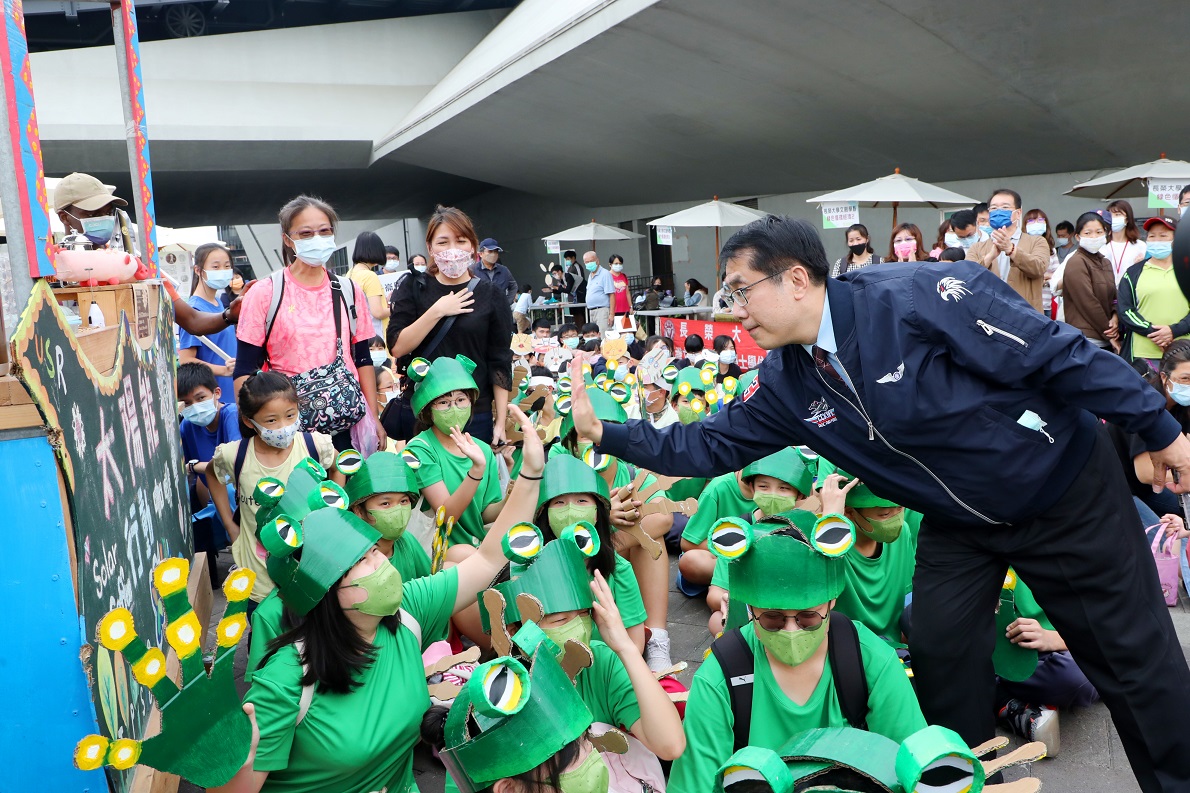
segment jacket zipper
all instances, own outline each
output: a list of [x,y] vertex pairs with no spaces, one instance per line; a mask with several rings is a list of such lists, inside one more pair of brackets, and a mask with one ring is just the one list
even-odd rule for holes
[[[887,448],[895,453],[912,461],[935,481],[953,501],[973,515],[986,522],[995,525],[1003,524],[986,516],[968,505],[963,501],[930,469],[915,457],[894,447],[878,430],[863,405],[859,395],[855,391],[857,405],[838,391],[823,377],[822,372],[814,367],[820,379],[826,387],[860,414],[867,423],[869,440],[873,440],[878,437]],[[849,382],[855,383],[844,367],[840,358],[836,356],[845,379]]]
[[983,329],[986,334],[990,337],[996,334],[1003,336],[1016,342],[1024,347],[1029,347],[1028,343],[1018,336],[991,325],[983,320],[977,320],[976,324]]

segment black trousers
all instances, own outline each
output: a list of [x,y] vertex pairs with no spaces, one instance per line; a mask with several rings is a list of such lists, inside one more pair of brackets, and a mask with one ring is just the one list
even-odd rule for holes
[[1139,785],[1143,791],[1190,791],[1190,738],[1183,726],[1190,715],[1190,673],[1161,592],[1155,566],[1119,463],[1106,433],[1102,430],[1079,478],[1052,508],[1027,523],[976,529],[925,518],[922,523],[914,582],[913,634],[910,643],[919,697],[926,720],[955,730],[972,746],[994,737],[995,684],[991,658],[995,637],[994,612],[1007,568],[1010,564],[1030,588],[1067,645],[1070,653],[1107,704]]

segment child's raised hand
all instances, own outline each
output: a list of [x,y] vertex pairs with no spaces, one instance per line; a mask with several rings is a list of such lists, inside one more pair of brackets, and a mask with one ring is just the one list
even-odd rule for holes
[[832,473],[827,478],[820,491],[823,514],[843,514],[846,504],[846,497],[848,492],[859,483],[858,478],[848,481],[838,473]]
[[530,417],[516,405],[510,404],[508,410],[523,435],[521,472],[533,477],[540,476],[545,464],[545,455],[543,443],[538,435]]
[[595,597],[593,605],[593,615],[601,637],[605,644],[618,654],[625,652],[638,652],[624,625],[623,621],[610,589],[602,574],[597,570],[590,586]]
[[472,462],[474,466],[478,466],[482,471],[486,466],[486,460],[482,450],[475,442],[469,433],[462,432],[460,428],[452,426],[450,436],[455,443],[460,453],[467,457]]

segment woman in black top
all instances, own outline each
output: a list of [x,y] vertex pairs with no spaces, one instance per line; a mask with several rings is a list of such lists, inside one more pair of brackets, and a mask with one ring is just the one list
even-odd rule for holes
[[[478,241],[471,220],[461,210],[439,206],[427,225],[426,245],[438,271],[414,273],[402,280],[392,294],[387,343],[402,372],[415,357],[431,359],[462,354],[477,363],[473,376],[480,389],[468,430],[472,436],[500,447],[504,440],[506,412],[511,384],[511,339],[513,328],[511,309],[501,290],[484,280],[473,279],[469,268],[474,264]],[[399,407],[387,409],[382,420],[391,437],[407,440],[414,436],[414,419],[410,406],[412,390],[405,381]]]

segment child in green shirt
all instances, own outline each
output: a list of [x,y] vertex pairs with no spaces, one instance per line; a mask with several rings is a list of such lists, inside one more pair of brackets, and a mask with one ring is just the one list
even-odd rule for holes
[[[835,635],[832,611],[844,586],[843,557],[854,541],[854,527],[839,515],[818,516],[798,509],[753,524],[737,519],[724,519],[711,531],[711,550],[728,561],[732,597],[745,604],[749,622],[716,641],[711,653],[694,677],[685,713],[686,751],[674,762],[668,788],[671,793],[701,793],[714,789],[716,773],[733,752],[747,744],[777,750],[794,734],[815,728],[848,726],[828,652]],[[861,624],[846,622],[855,632],[867,695],[866,727],[897,742],[926,726],[912,688],[894,651]],[[751,658],[752,672],[732,668],[729,682],[719,659],[730,645],[744,648]],[[747,714],[733,712],[731,688],[740,685],[752,685],[751,710]],[[824,501],[843,502],[837,476],[824,485]]]

